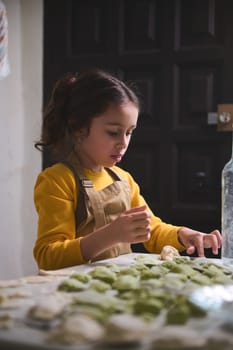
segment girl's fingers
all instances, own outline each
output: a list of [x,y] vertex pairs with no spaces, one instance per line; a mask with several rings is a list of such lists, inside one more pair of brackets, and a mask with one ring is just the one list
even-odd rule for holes
[[144,212],[147,208],[147,206],[145,205],[141,206],[140,206],[132,208],[126,211],[125,214],[131,214],[140,212]]
[[191,245],[189,247],[188,246],[186,250],[187,254],[189,254],[190,255],[194,253],[195,251],[195,246]]
[[182,243],[186,248],[187,253],[190,254],[194,253],[195,248],[199,257],[204,257],[204,248],[211,248],[213,253],[213,254],[217,255],[218,253],[218,249],[221,247],[222,243],[222,237],[219,231],[215,230],[209,233],[204,233],[190,229],[186,228],[184,228],[179,231],[179,238]]
[[219,248],[220,248],[222,244],[222,237],[219,231],[217,230],[215,230],[210,233],[211,234],[215,235],[215,236],[217,240],[218,249]]
[[150,232],[142,234],[141,233],[135,237],[134,242],[135,243],[145,242],[149,240],[151,235],[150,236]]
[[208,234],[203,234],[195,235],[193,242],[186,250],[190,255],[190,251],[194,252],[195,248],[196,248],[198,256],[200,257],[204,257],[204,248],[211,248],[213,253],[213,254],[217,255],[218,253],[218,248],[220,248],[221,244],[221,236],[218,230],[215,230]]
[[208,248],[212,248],[212,250],[213,254],[217,255],[218,253],[219,243],[217,235],[214,232],[206,235],[205,235],[203,239],[204,239],[204,247]]
[[188,254],[191,254],[195,252],[195,248],[199,257],[204,257],[204,236],[200,232],[196,231],[188,241],[186,245],[186,250]]
[[148,217],[144,217],[142,218],[141,217],[133,219],[133,221],[135,225],[136,226],[140,227],[144,227],[150,224],[150,218]]

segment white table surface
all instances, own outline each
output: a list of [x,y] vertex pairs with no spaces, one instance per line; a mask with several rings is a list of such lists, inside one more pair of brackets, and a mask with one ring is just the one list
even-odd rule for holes
[[[39,349],[37,350],[67,349],[86,350],[93,349],[93,346],[83,345],[77,346],[61,346],[48,344],[46,331],[26,326],[21,322],[25,317],[26,314],[37,298],[42,296],[46,296],[55,291],[59,283],[75,271],[88,271],[96,266],[109,264],[128,265],[135,263],[135,258],[139,255],[145,255],[140,253],[132,253],[130,254],[122,255],[116,258],[104,260],[87,265],[82,265],[64,269],[51,271],[40,271],[43,276],[33,276],[38,278],[38,283],[30,283],[30,278],[28,278],[29,283],[25,283],[14,288],[0,288],[0,293],[5,291],[20,291],[32,293],[32,298],[25,298],[21,307],[13,310],[0,310],[0,315],[9,314],[14,318],[20,321],[17,325],[17,320],[14,327],[8,330],[0,329],[0,349],[15,349],[20,350]],[[233,329],[232,333],[228,336],[232,337],[232,346],[228,348],[228,345],[224,346],[220,344],[220,348],[226,350],[233,350]],[[153,350],[149,345],[144,344],[137,349],[148,350]],[[218,264],[223,263],[218,259],[208,259]],[[148,255],[158,260],[159,263],[158,255],[152,254]],[[44,277],[46,283],[40,283]],[[200,328],[202,328],[203,321],[200,321]],[[200,348],[200,350],[205,350],[208,348]],[[187,330],[186,325],[182,330]],[[219,339],[223,336],[220,334]],[[47,281],[48,278],[52,280]],[[101,349],[107,349],[107,347]]]

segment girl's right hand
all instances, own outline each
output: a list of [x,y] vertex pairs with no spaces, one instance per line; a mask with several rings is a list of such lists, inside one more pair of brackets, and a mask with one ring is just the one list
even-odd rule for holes
[[123,213],[115,220],[109,225],[109,229],[111,226],[111,231],[113,235],[113,239],[118,243],[138,243],[148,241],[150,238],[150,229],[151,231],[150,222],[150,214],[147,210],[147,205],[136,207],[128,210]]

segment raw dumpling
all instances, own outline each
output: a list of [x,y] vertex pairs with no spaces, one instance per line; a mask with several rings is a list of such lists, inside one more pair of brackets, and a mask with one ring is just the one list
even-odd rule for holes
[[179,257],[180,255],[177,249],[172,246],[169,245],[165,245],[167,246],[164,246],[161,252],[160,256],[161,260],[173,260],[174,257]]

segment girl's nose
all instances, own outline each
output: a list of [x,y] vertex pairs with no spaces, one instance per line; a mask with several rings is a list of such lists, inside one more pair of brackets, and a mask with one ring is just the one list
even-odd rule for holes
[[126,136],[123,136],[119,139],[118,144],[121,148],[123,148],[127,147],[128,143],[128,140]]

